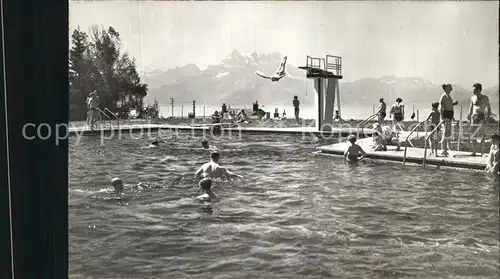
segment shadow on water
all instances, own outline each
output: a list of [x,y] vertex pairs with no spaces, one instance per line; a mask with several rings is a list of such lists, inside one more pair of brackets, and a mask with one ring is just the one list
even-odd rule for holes
[[[495,276],[498,272],[499,242],[498,181],[481,173],[450,169],[435,170],[390,163],[362,162],[355,166],[344,165],[341,159],[314,155],[315,147],[324,144],[313,138],[273,135],[245,135],[240,139],[214,139],[209,143],[221,149],[221,164],[246,177],[239,180],[215,181],[213,191],[222,198],[220,202],[207,204],[195,202],[198,182],[192,175],[201,164],[207,161],[210,151],[200,149],[200,137],[178,135],[176,139],[168,140],[157,148],[144,149],[150,142],[147,138],[133,139],[124,136],[121,140],[108,140],[102,145],[97,137],[85,137],[75,146],[75,138],[70,138],[69,199],[70,275],[103,278],[120,276],[135,277],[249,277],[259,278],[319,276],[326,277],[404,277]],[[109,182],[112,177],[120,177],[126,184],[135,185],[141,182],[157,186],[130,190],[117,199],[113,199]]]

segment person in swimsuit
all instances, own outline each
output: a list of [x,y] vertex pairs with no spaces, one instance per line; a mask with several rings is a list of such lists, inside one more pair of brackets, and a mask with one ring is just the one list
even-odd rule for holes
[[378,122],[381,126],[382,125],[385,119],[386,115],[387,106],[383,98],[381,98],[379,99],[380,105],[379,103],[378,118]]
[[124,190],[124,186],[123,181],[119,178],[114,178],[111,180],[111,184],[114,189],[116,194],[122,194]]
[[353,134],[348,137],[348,141],[352,144],[351,145],[347,147],[344,153],[344,162],[352,163],[356,163],[361,160],[363,159],[366,154],[364,150],[357,144],[356,143],[356,138]]
[[297,123],[299,123],[299,115],[300,107],[299,109],[300,103],[297,96],[294,96],[293,102],[295,117]]
[[452,121],[454,118],[454,106],[458,105],[458,101],[454,102],[450,94],[453,90],[452,85],[450,84],[442,84],[442,88],[444,92],[441,96],[439,101],[440,105],[440,111],[441,117],[445,122],[443,135],[441,140],[442,146],[443,151],[441,155],[444,156],[448,156],[448,140],[451,135],[451,129]]
[[486,124],[491,115],[491,107],[489,99],[487,96],[482,94],[482,85],[478,83],[473,85],[473,95],[471,99],[468,116],[467,117],[471,125],[471,133],[469,134],[469,139],[472,143],[473,149],[471,156],[475,156],[477,149],[477,140],[470,138],[475,132],[477,126],[478,128],[477,133],[481,140],[480,144],[481,146],[481,156],[483,156],[483,149],[485,138],[485,130],[483,125]]
[[99,99],[94,90],[90,94],[89,98],[87,99],[88,113],[88,124],[91,130],[94,130],[94,126],[96,121],[97,121],[98,113],[97,109],[99,105]]
[[210,162],[204,164],[195,172],[195,176],[197,177],[208,178],[222,178],[223,176],[230,177],[237,177],[242,178],[243,176],[234,173],[229,171],[225,168],[223,167],[218,164],[220,158],[220,154],[217,152],[212,152],[210,156],[211,160]]
[[211,145],[210,146],[207,140],[205,139],[203,139],[201,143],[203,148],[203,149],[210,150],[217,150],[219,149],[215,146]]
[[[431,106],[433,108],[432,109],[426,121],[430,121],[429,130],[432,131],[439,125],[440,120],[439,103],[437,102],[433,102]],[[430,156],[438,156],[438,148],[439,128],[438,129],[434,134],[429,140],[429,143],[431,151],[429,155]]]
[[375,151],[387,151],[387,147],[384,145],[382,137],[377,131],[374,131],[372,136],[373,140],[373,146],[372,150]]
[[281,62],[279,67],[276,71],[274,75],[270,76],[265,75],[265,74],[260,71],[257,71],[256,74],[261,77],[266,79],[270,79],[271,81],[276,82],[278,81],[285,76],[285,69],[287,60],[287,56],[285,56]]
[[403,100],[402,99],[398,97],[396,100],[396,102],[391,108],[390,114],[393,115],[393,119],[398,122],[402,121],[404,118],[404,105],[401,104]]
[[495,134],[491,136],[492,143],[488,157],[487,165],[485,169],[486,172],[494,174],[499,174],[499,163],[500,151],[499,146],[500,136],[497,134]]
[[202,194],[200,196],[196,197],[196,200],[206,202],[206,201],[210,201],[217,200],[218,198],[218,196],[214,194],[211,190],[211,187],[213,183],[211,178],[203,178],[199,183],[199,188],[202,192]]

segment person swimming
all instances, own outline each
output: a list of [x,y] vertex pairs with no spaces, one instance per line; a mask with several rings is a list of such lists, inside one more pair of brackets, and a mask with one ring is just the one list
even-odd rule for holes
[[217,200],[218,198],[218,196],[214,194],[211,190],[212,183],[212,179],[208,178],[203,178],[199,183],[199,188],[202,192],[202,194],[200,196],[196,197],[196,200],[201,201],[208,201]]
[[115,194],[122,194],[125,192],[125,188],[138,190],[149,189],[157,188],[160,186],[153,184],[149,185],[143,182],[140,182],[136,184],[132,185],[128,185],[126,186],[120,178],[113,178],[111,181],[111,185],[113,188],[115,192]]
[[116,195],[117,194],[123,194],[124,190],[124,186],[123,181],[119,178],[114,178],[111,180],[111,184],[114,189]]
[[355,163],[363,159],[366,154],[364,150],[357,144],[356,143],[356,138],[353,134],[348,137],[348,141],[352,144],[351,145],[347,147],[344,153],[344,161],[347,162],[351,163]]
[[159,147],[160,143],[158,140],[153,141],[150,145],[149,145],[145,147],[141,147],[144,148],[155,148]]
[[208,141],[205,139],[203,139],[201,143],[204,150],[205,149],[217,150],[219,149],[215,146],[209,145]]
[[236,177],[243,178],[243,176],[234,173],[229,171],[225,168],[219,165],[218,163],[220,158],[220,154],[217,152],[212,152],[210,156],[211,160],[211,161],[204,164],[196,171],[194,175],[197,177],[208,178],[220,178],[224,177],[224,176],[229,178],[232,177]]

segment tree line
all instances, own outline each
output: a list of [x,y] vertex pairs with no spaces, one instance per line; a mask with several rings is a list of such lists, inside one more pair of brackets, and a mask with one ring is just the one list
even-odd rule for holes
[[72,32],[69,55],[69,86],[70,120],[85,120],[87,115],[86,99],[93,90],[100,98],[101,108],[107,108],[116,113],[121,118],[128,118],[131,111],[135,110],[138,118],[158,118],[159,109],[157,100],[153,105],[144,106],[144,100],[148,91],[147,84],[142,83],[136,68],[135,58],[130,57],[129,53],[121,50],[121,41],[119,33],[112,27],[105,29],[94,25],[88,33],[83,31],[79,27]]

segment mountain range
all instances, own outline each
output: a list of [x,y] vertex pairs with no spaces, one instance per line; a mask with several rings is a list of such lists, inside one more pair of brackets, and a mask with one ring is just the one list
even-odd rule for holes
[[[284,105],[290,105],[294,95],[298,95],[302,106],[314,106],[315,94],[312,81],[308,81],[303,70],[297,69],[299,65],[295,65],[289,60],[286,66],[286,76],[278,82],[272,82],[258,76],[254,73],[259,70],[265,73],[274,74],[284,56],[279,53],[262,53],[254,52],[247,54],[242,54],[234,49],[230,54],[217,65],[210,65],[204,70],[199,69],[195,64],[190,64],[165,71],[159,70],[147,72],[140,77],[148,84],[149,91],[146,101],[151,102],[154,98],[162,105],[170,105],[170,98],[174,98],[177,104],[182,103],[187,104],[195,100],[199,104],[211,106],[219,106],[223,103],[229,104],[234,107],[241,106],[249,107],[256,99],[261,104]],[[378,102],[379,98],[383,97],[388,105],[392,104],[398,96],[403,99],[405,104],[429,109],[431,102],[438,101],[442,92],[441,85],[437,85],[419,77],[407,77],[386,76],[379,78],[366,78],[350,82],[340,82],[341,105],[371,107]],[[453,85],[452,97],[459,102],[468,106],[471,94],[471,89],[465,89],[458,85]],[[489,97],[495,114],[499,115],[499,85],[483,89],[483,93]]]

